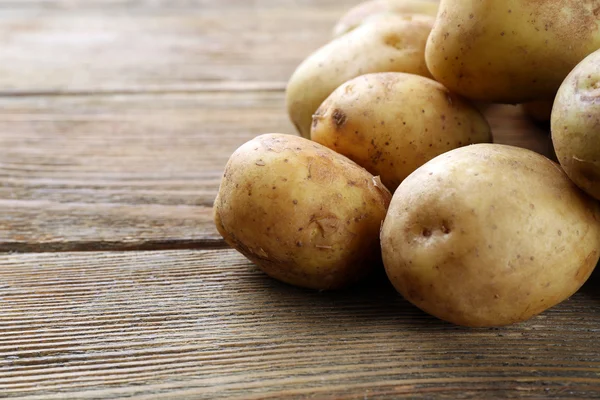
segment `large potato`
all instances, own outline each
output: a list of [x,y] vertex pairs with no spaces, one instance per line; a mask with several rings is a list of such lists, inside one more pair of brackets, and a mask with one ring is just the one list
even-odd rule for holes
[[367,73],[392,71],[412,73],[425,76],[430,76],[425,64],[424,55],[425,44],[434,19],[426,16],[414,16],[382,15],[373,19],[346,35],[334,40],[311,55],[299,66],[292,76],[287,87],[286,100],[289,116],[301,135],[308,138],[313,114],[325,99],[339,86],[350,79]]
[[597,51],[586,58],[572,71],[561,86],[554,103],[551,119],[552,140],[557,157],[564,170],[575,183],[597,199],[600,199],[600,136],[599,132],[600,120],[600,59],[600,51]]
[[428,313],[456,324],[470,326],[500,326],[525,320],[564,300],[574,293],[588,278],[599,258],[600,233],[597,204],[571,182],[557,164],[532,151],[498,144],[476,144],[451,151],[435,158],[418,169],[401,184],[394,195],[381,233],[383,258],[387,274],[398,291],[408,300]]
[[312,141],[291,135],[267,134],[251,140],[235,151],[228,162],[214,207],[216,226],[228,244],[237,249],[269,275],[282,281],[299,286],[317,289],[335,289],[357,281],[374,267],[381,264],[379,245],[379,232],[391,195],[378,179],[348,159]]
[[402,181],[418,167],[438,155],[458,147],[474,143],[491,142],[492,138],[488,123],[478,110],[431,79],[404,73],[376,73],[362,76],[347,82],[334,91],[315,113],[311,134],[312,139],[348,157],[375,175],[379,175],[385,186],[393,192]]
[[403,14],[417,14],[428,15],[436,17],[439,3],[437,0],[371,0],[359,4],[351,9],[345,14],[340,19],[333,29],[333,34],[335,37],[340,36],[356,28],[375,15],[388,13]]
[[427,43],[426,56],[427,64],[433,76],[452,91],[470,98],[484,101],[510,103],[522,103],[535,100],[552,98],[563,80],[574,66],[590,53],[600,48],[600,0],[527,1],[521,0],[483,0],[475,1],[453,0],[442,0],[435,26]]

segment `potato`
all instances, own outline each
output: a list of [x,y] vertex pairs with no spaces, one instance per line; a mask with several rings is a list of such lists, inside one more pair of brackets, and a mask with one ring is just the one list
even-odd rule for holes
[[311,134],[312,139],[348,157],[375,175],[379,175],[385,186],[393,192],[404,179],[418,167],[438,155],[458,147],[479,142],[492,142],[490,126],[479,111],[456,95],[452,94],[440,84],[428,78],[404,73],[376,73],[355,78],[336,89],[315,113]]
[[214,207],[215,224],[227,243],[239,251],[269,275],[286,283],[314,289],[334,289],[348,285],[360,279],[381,263],[379,244],[379,230],[391,198],[390,194],[378,179],[348,159],[314,142],[293,135],[267,134],[251,140],[235,151],[228,162]]
[[563,80],[574,66],[590,53],[600,48],[600,30],[598,24],[600,20],[600,0],[529,1],[517,0],[482,0],[478,1],[442,0],[435,26],[427,43],[426,56],[427,64],[433,76],[452,91],[472,99],[501,103],[522,103],[535,100],[552,98]]
[[561,86],[556,97],[551,117],[551,133],[553,145],[558,159],[565,171],[576,184],[597,199],[600,199],[600,136],[597,129],[600,125],[600,104],[598,100],[600,96],[600,51],[596,51],[581,62],[569,75]]
[[437,13],[439,2],[435,0],[371,0],[359,4],[351,9],[338,21],[333,30],[334,37],[340,36],[348,32],[353,30],[375,15],[388,13],[401,14],[420,14],[435,17]]
[[287,87],[286,100],[289,116],[301,135],[308,138],[313,114],[321,104],[338,86],[355,77],[368,73],[393,71],[414,73],[419,75],[430,76],[424,61],[424,52],[425,44],[434,19],[426,16],[412,16],[382,15],[373,19],[351,32],[331,42],[314,53],[299,66],[292,76]]
[[598,204],[574,185],[557,164],[532,151],[500,144],[478,144],[454,150],[439,156],[419,168],[402,183],[394,195],[381,232],[383,258],[387,274],[395,287],[405,298],[426,312],[455,324],[477,327],[505,325],[525,320],[568,298],[587,280],[599,258],[600,233]]

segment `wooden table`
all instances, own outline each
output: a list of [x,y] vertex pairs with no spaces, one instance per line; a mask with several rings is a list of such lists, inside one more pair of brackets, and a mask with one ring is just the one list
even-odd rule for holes
[[[287,398],[365,399],[369,398],[600,397],[600,310],[599,277],[595,277],[573,298],[526,323],[500,329],[465,329],[440,322],[409,305],[382,278],[343,292],[327,293],[296,289],[269,279],[221,240],[212,224],[211,207],[227,157],[238,145],[262,132],[294,132],[284,110],[284,89],[287,78],[303,57],[328,40],[332,24],[356,0],[0,0],[0,252],[0,397],[31,399],[178,398],[274,399]],[[548,153],[547,133],[528,122],[517,107],[495,106],[487,111],[497,142],[518,144]]]

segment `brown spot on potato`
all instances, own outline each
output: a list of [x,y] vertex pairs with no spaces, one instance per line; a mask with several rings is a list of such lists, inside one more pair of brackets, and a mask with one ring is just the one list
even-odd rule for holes
[[341,110],[339,109],[335,109],[332,114],[332,120],[334,124],[337,129],[341,128],[346,122],[347,121],[347,117],[345,113]]
[[448,234],[452,231],[451,230],[448,225],[450,225],[445,221],[442,222],[441,230],[444,234]]

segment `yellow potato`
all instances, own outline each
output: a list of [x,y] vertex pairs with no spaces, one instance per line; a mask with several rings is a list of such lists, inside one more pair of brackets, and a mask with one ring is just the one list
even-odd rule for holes
[[474,143],[491,142],[492,138],[488,123],[478,110],[431,79],[404,73],[378,73],[361,76],[343,84],[316,110],[310,138],[348,157],[375,175],[379,175],[385,186],[393,192],[404,179],[418,167],[438,155],[458,147]]
[[215,223],[226,242],[259,266],[267,274],[284,282],[303,287],[318,289],[333,289],[343,287],[360,279],[380,264],[379,230],[387,209],[391,195],[378,179],[348,159],[314,142],[293,135],[267,134],[251,140],[235,151],[228,162],[214,207]]
[[497,144],[478,144],[454,150],[439,156],[419,168],[402,183],[394,195],[381,232],[383,259],[388,276],[395,287],[405,298],[428,313],[455,324],[470,326],[500,326],[525,320],[568,298],[586,281],[598,261],[600,238],[599,212],[597,203],[574,185],[557,164],[538,154],[525,149]]
[[600,97],[600,51],[596,51],[578,64],[565,80],[561,86],[556,97],[551,117],[551,124],[552,140],[557,157],[564,170],[575,183],[596,199],[600,199],[600,137],[599,133],[600,119],[600,105],[598,101]]
[[351,9],[344,15],[341,18],[335,26],[333,30],[334,37],[340,36],[348,32],[353,30],[375,15],[388,13],[401,14],[420,14],[435,17],[438,9],[439,1],[435,0],[371,0],[359,4]]
[[529,1],[517,0],[482,0],[478,1],[442,0],[435,26],[428,40],[426,52],[427,65],[433,76],[452,91],[472,99],[501,103],[522,103],[535,100],[552,98],[563,80],[574,66],[586,56],[600,47],[600,0]]
[[286,94],[287,107],[290,118],[302,136],[309,138],[313,114],[321,104],[338,86],[355,77],[369,73],[394,71],[412,73],[425,76],[430,76],[424,61],[425,44],[434,19],[427,16],[412,16],[382,15],[373,19],[344,36],[334,40],[311,55],[296,69],[289,82]]

